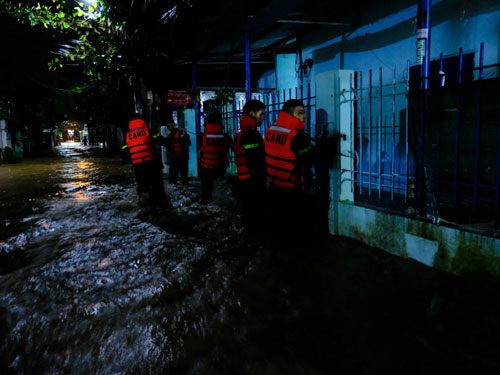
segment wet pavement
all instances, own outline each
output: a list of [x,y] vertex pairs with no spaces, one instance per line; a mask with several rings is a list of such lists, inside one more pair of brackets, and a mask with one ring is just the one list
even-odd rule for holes
[[50,373],[267,374],[346,374],[395,372],[405,374],[453,373],[500,374],[500,300],[497,288],[472,283],[343,238],[324,237],[313,240],[306,246],[285,249],[271,237],[246,234],[239,224],[238,208],[226,183],[220,183],[213,205],[199,205],[199,185],[195,179],[187,186],[165,185],[175,206],[173,210],[141,211],[137,205],[131,167],[90,147],[67,144],[59,149],[59,157],[23,161],[17,165],[0,165],[0,372],[5,373]]

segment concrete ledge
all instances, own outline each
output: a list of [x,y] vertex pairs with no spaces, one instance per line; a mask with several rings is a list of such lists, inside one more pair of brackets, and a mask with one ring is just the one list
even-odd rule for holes
[[429,266],[457,274],[476,278],[500,280],[500,240],[485,236],[403,217],[347,203],[338,202],[338,233],[332,233],[359,240],[366,244],[389,252],[396,255],[412,258]]

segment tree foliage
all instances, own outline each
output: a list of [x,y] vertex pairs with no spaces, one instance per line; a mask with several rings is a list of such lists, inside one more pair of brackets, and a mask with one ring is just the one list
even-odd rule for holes
[[0,0],[0,11],[31,27],[34,31],[46,28],[55,36],[54,40],[61,44],[54,46],[54,53],[48,64],[48,69],[59,72],[47,97],[43,97],[39,104],[29,103],[29,110],[23,110],[27,105],[20,96],[16,102],[22,103],[21,113],[35,114],[33,119],[20,118],[17,123],[37,122],[44,127],[51,127],[55,123],[64,121],[65,116],[82,120],[91,118],[102,123],[116,123],[118,118],[130,109],[131,87],[130,82],[134,83],[136,91],[145,76],[151,77],[151,81],[158,81],[157,72],[165,72],[165,60],[170,58],[169,30],[181,10],[191,6],[191,0],[24,0]]
[[56,52],[55,56],[49,61],[49,69],[56,70],[66,65],[76,65],[81,67],[87,76],[99,78],[99,75],[108,70],[120,70],[124,67],[120,60],[119,52],[125,40],[123,33],[124,22],[110,17],[110,7],[102,0],[88,0],[84,1],[66,0],[46,0],[35,3],[28,1],[12,2],[8,0],[0,0],[0,8],[8,14],[15,17],[18,21],[29,24],[34,27],[43,27],[52,30],[67,40]]

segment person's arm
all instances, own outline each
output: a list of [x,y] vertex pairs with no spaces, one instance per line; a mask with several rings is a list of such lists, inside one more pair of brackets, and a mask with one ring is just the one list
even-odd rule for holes
[[309,190],[314,186],[314,182],[311,169],[311,165],[315,162],[316,158],[316,149],[310,138],[307,134],[303,133],[299,133],[293,138],[291,145],[292,150],[295,154],[297,158],[297,165],[298,169],[295,171],[299,176],[301,173],[304,180],[305,189]]
[[155,144],[161,146],[168,146],[170,142],[169,136],[165,137],[160,134],[159,132],[157,133],[152,134],[152,138]]
[[298,161],[306,163],[311,163],[314,159],[316,152],[315,146],[311,140],[309,136],[304,133],[298,133],[292,141],[291,146],[292,151],[294,152],[296,156]]

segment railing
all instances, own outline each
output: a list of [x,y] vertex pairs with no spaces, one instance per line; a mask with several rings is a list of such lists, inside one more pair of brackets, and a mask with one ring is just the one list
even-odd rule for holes
[[[444,58],[442,53],[437,62],[439,66],[439,80],[434,74],[434,81],[429,90],[416,90],[412,93],[410,102],[417,147],[417,181],[416,206],[420,213],[467,226],[483,223],[482,227],[491,232],[493,226],[487,223],[494,223],[498,226],[500,211],[500,96],[498,89],[500,82],[498,75],[500,63],[484,65],[484,45],[482,42],[479,51],[479,63],[475,67],[473,54],[465,54],[461,48],[456,56]],[[453,69],[446,69],[446,62],[454,59]],[[454,78],[450,85],[448,77]]]
[[[264,120],[259,130],[263,136],[266,129],[277,121],[278,114],[286,101],[292,99],[296,99],[300,100],[304,103],[306,115],[306,132],[313,137],[315,133],[314,129],[316,110],[316,91],[314,86],[308,85],[286,90],[253,93],[252,98],[262,101],[266,107]],[[221,110],[223,119],[223,124],[226,131],[233,139],[239,130],[239,124],[245,100],[237,100],[232,103],[221,106]],[[234,163],[234,159],[231,149],[230,166],[230,170],[234,172],[235,168]]]
[[394,67],[390,72],[381,68],[363,73],[357,72],[351,76],[351,92],[341,97],[352,101],[353,114],[354,166],[352,176],[355,203],[398,212],[402,214],[428,218],[435,222],[446,221],[477,232],[479,227],[487,229],[481,231],[490,234],[498,227],[500,215],[500,94],[500,64],[484,64],[484,44],[480,45],[478,62],[474,53],[464,53],[461,48],[456,55],[443,56],[431,62],[428,89],[423,90],[420,67],[407,65],[406,70],[398,73]]
[[350,77],[351,87],[350,92],[343,95],[344,101],[351,101],[353,110],[351,137],[354,141],[354,169],[340,172],[352,172],[352,178],[355,202],[359,204],[370,205],[406,212],[408,203],[413,193],[413,185],[415,168],[413,154],[410,143],[408,123],[407,100],[409,81],[409,64],[407,69],[399,74],[395,66],[388,75],[381,67],[375,73],[371,68],[367,75],[362,72],[357,72]]

